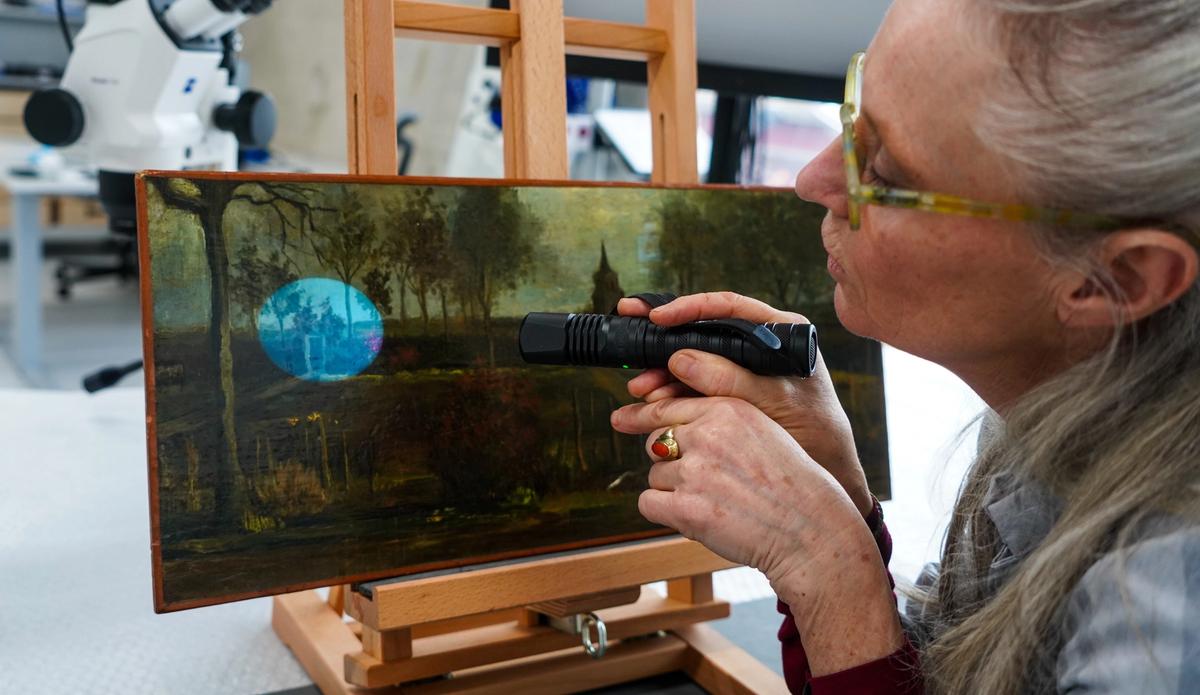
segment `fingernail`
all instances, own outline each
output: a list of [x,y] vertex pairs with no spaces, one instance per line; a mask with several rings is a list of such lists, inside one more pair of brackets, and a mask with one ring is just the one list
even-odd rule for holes
[[690,377],[695,368],[697,361],[694,357],[684,353],[677,353],[672,360],[672,371],[678,376],[685,379]]

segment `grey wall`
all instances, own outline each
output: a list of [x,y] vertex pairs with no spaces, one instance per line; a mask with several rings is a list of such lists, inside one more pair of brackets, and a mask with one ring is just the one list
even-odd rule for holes
[[[842,78],[851,55],[866,48],[892,0],[700,0],[696,0],[697,51],[700,62]],[[565,0],[565,12],[570,15],[628,22],[642,22],[644,17],[644,0]]]
[[[272,93],[279,107],[279,127],[274,148],[303,162],[309,162],[326,171],[345,171],[346,162],[346,137],[343,3],[335,0],[289,0],[275,3],[268,12],[244,24],[245,49],[242,56],[251,63],[253,87]],[[397,112],[417,112],[420,121],[407,132],[417,141],[410,174],[443,175],[454,133],[464,105],[468,81],[483,62],[481,47],[408,40],[396,41],[396,74]],[[484,0],[458,3],[484,6]]]

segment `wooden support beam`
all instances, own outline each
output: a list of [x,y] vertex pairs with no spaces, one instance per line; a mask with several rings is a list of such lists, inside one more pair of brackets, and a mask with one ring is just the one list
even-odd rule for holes
[[272,627],[280,639],[304,666],[308,674],[323,694],[368,695],[368,691],[348,686],[344,677],[344,658],[346,654],[359,652],[363,647],[349,627],[314,590],[273,597]]
[[499,57],[501,73],[501,104],[504,170],[506,178],[516,178],[524,176],[527,141],[524,134],[524,110],[521,100],[525,91],[521,86],[523,75],[518,68],[519,62],[517,58],[516,41],[502,43],[499,49]]
[[[504,624],[461,631],[456,633],[412,640],[412,658],[388,663],[362,651],[346,654],[345,675],[349,682],[364,687],[372,688],[426,678],[459,670],[579,646],[580,638],[547,626],[527,627],[516,624]],[[729,615],[729,604],[722,602],[695,605],[683,603],[648,593],[638,603],[596,611],[606,624],[609,640],[620,640],[725,617]]]
[[[548,695],[588,691],[682,670],[689,653],[689,646],[679,638],[669,634],[664,636],[611,644],[603,660],[592,659],[576,649],[453,673],[453,678],[403,687],[403,695],[493,695],[497,694]],[[379,695],[379,691],[370,690],[371,695]]]
[[530,609],[554,618],[564,618],[580,614],[592,613],[597,610],[633,603],[639,600],[642,590],[641,586],[636,586],[612,592],[606,592],[553,601],[542,602],[529,606]]
[[364,625],[361,632],[362,648],[364,652],[381,661],[387,662],[410,658],[413,652],[412,643],[413,634],[411,628],[403,628],[385,631],[379,631],[369,626]]
[[459,42],[498,46],[505,42],[517,41],[520,37],[520,23],[516,13],[508,10],[489,9],[433,2],[424,2],[409,0],[394,0],[394,25],[399,37],[437,40],[441,42]]
[[351,174],[395,175],[397,171],[394,25],[393,0],[344,0],[348,138],[348,167]]
[[329,588],[328,605],[340,615],[344,612],[345,602],[345,598],[348,586],[339,584]]
[[[605,592],[662,580],[727,569],[736,566],[696,543],[683,538],[673,538],[611,548],[448,575],[406,580],[374,586],[371,599],[354,591],[349,597],[346,610],[353,618],[382,630],[411,626],[468,615],[575,597],[581,593]],[[667,571],[675,576],[663,577]]]
[[713,579],[711,573],[704,573],[672,580],[667,582],[668,597],[686,603],[706,603],[714,600]]
[[517,621],[518,626],[525,627],[535,627],[543,624],[543,615],[529,608],[519,609],[521,611]]
[[[400,37],[495,46],[519,40],[521,36],[520,19],[517,12],[410,0],[394,0],[395,26]],[[644,60],[662,55],[667,49],[668,43],[665,31],[643,26],[579,18],[567,17],[562,20],[566,53],[633,60]]]
[[521,621],[530,612],[523,609],[513,609],[484,613],[417,625],[412,627],[412,637],[418,638],[451,633],[474,628],[517,621]]
[[567,54],[630,60],[649,60],[663,55],[668,50],[668,39],[665,32],[656,28],[586,19],[567,17],[564,21],[564,31]]
[[699,180],[696,139],[697,125],[695,105],[697,85],[697,68],[695,60],[695,0],[646,0],[646,25],[665,31],[670,45],[662,57],[648,61],[648,98],[652,124],[653,160],[652,183],[696,184]]
[[690,647],[683,670],[707,692],[722,695],[786,695],[788,691],[784,678],[732,643],[709,625],[694,624],[671,631],[683,639]]
[[511,0],[511,9],[519,15],[520,37],[515,41],[505,43],[501,50],[501,83],[506,177],[524,179],[569,179],[569,164],[567,160],[565,46],[562,0]]

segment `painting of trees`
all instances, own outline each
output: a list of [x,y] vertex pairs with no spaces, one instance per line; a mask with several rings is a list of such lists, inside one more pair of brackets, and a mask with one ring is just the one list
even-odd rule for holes
[[[389,199],[384,202],[383,231],[380,252],[389,272],[395,275],[399,288],[401,327],[407,320],[407,297],[411,291],[417,302],[423,331],[428,332],[430,311],[429,303],[432,296],[439,293],[444,295],[449,261],[448,250],[447,213],[446,208],[435,200],[432,188],[422,187],[410,191],[409,195]],[[378,285],[383,278],[377,277],[373,281]],[[443,324],[448,319],[443,314]]]
[[354,314],[350,288],[363,270],[376,261],[382,254],[383,248],[378,239],[376,218],[368,209],[362,197],[351,188],[341,192],[334,212],[321,216],[319,223],[312,226],[308,237],[311,252],[322,266],[333,272],[346,287],[344,294],[347,339],[352,339]]
[[220,416],[214,422],[217,445],[214,450],[215,487],[214,492],[215,508],[222,522],[230,526],[239,525],[247,507],[245,477],[239,461],[235,411],[235,390],[233,378],[232,333],[230,317],[230,293],[228,289],[229,256],[223,225],[225,212],[239,181],[221,181],[202,187],[181,179],[151,179],[151,185],[163,204],[194,217],[201,227],[204,243],[204,252],[209,278],[209,354],[219,378],[209,387],[209,393]]
[[[218,521],[227,527],[242,529],[251,513],[247,495],[246,477],[240,459],[237,429],[231,301],[234,297],[246,298],[256,288],[231,290],[230,255],[228,249],[225,221],[227,210],[236,201],[270,210],[279,222],[282,245],[286,247],[287,229],[311,226],[312,215],[322,207],[316,203],[316,190],[299,185],[219,179],[208,181],[202,186],[181,178],[150,178],[148,184],[165,206],[194,217],[202,230],[209,288],[209,353],[213,372],[219,377],[208,387],[210,396],[221,416],[214,423],[218,445],[214,450],[214,506]],[[253,284],[265,282],[264,275],[287,273],[286,269],[257,267],[249,269]]]
[[[429,328],[429,303],[433,294],[438,293],[444,298],[450,272],[450,256],[446,208],[433,200],[432,189],[424,187],[408,198],[399,222],[404,226],[402,232],[407,240],[406,249],[407,289],[412,292],[418,304],[423,331],[427,333]],[[443,321],[445,321],[445,302],[443,298]]]
[[659,260],[658,272],[668,280],[670,288],[681,294],[689,294],[701,288],[727,289],[758,297],[778,307],[797,309],[831,301],[833,284],[822,267],[815,267],[811,259],[824,257],[819,232],[823,211],[789,196],[748,194],[743,196],[713,197],[697,200],[678,195],[664,199],[657,211]]
[[690,294],[705,286],[710,286],[719,273],[721,260],[728,249],[723,249],[717,234],[719,228],[702,207],[685,195],[671,192],[666,195],[655,211],[655,220],[658,229],[659,255],[657,274],[667,279],[669,288],[680,294]]
[[453,260],[453,282],[457,291],[479,311],[488,343],[490,364],[495,364],[495,343],[492,311],[499,293],[512,289],[533,270],[532,262],[543,231],[542,222],[519,200],[516,190],[499,187],[464,187],[459,194],[450,227],[450,253]]
[[705,211],[715,228],[715,237],[721,241],[720,276],[730,282],[730,289],[761,298],[774,306],[796,309],[830,301],[833,285],[823,268],[813,266],[812,259],[824,256],[819,230],[823,216],[822,209],[785,196],[758,195],[735,204],[732,199],[714,199],[706,202]]
[[[608,414],[631,399],[626,388],[633,371],[526,365],[516,345],[519,326],[528,311],[607,311],[626,292],[734,289],[791,309],[832,312],[819,232],[820,215],[786,191],[444,184],[199,174],[143,176],[148,316],[152,503],[158,589],[167,609],[310,585],[402,575],[417,568],[458,566],[483,557],[515,557],[555,547],[598,545],[665,533],[639,516],[636,503],[649,467],[642,440],[613,431]],[[822,324],[827,362],[854,422],[873,485],[886,484],[886,445],[877,347]]]
[[237,279],[233,285],[232,296],[245,309],[257,326],[258,314],[255,307],[261,307],[263,315],[269,314],[275,319],[280,333],[284,333],[284,323],[287,317],[296,313],[300,307],[300,293],[298,289],[288,286],[299,278],[292,266],[278,249],[272,249],[264,259],[256,246],[247,242],[243,242],[233,263],[232,270]]
[[823,208],[793,199],[775,196],[761,196],[752,207],[746,208],[755,212],[753,220],[746,220],[745,227],[750,238],[761,239],[757,269],[762,284],[757,294],[780,306],[801,309],[831,303],[834,284],[819,261],[825,254],[819,231],[824,215]]
[[384,251],[381,256],[380,263],[366,273],[363,278],[363,283],[366,296],[371,300],[382,314],[386,316],[393,312],[391,280],[391,275],[386,265],[387,255]]

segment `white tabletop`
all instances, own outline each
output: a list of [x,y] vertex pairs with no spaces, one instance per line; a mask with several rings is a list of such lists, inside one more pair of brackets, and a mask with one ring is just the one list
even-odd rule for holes
[[12,173],[17,170],[29,169],[31,159],[46,155],[47,150],[28,138],[12,137],[0,137],[0,187],[13,195],[56,196],[96,196],[98,192],[98,183],[93,173],[88,173],[74,160],[59,161],[59,171],[41,176],[23,176]]
[[67,169],[54,178],[38,176],[34,177],[13,175],[9,167],[5,167],[0,173],[0,187],[6,190],[12,195],[63,196],[74,196],[89,197],[98,195],[98,183],[95,177],[78,170]]

